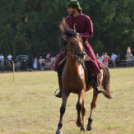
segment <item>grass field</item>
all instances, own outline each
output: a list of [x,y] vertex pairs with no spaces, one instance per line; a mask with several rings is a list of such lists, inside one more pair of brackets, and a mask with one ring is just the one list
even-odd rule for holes
[[[0,76],[0,134],[55,134],[57,126],[59,119],[59,110],[61,103],[61,99],[55,98],[54,95],[55,90],[58,86],[57,79],[57,74],[52,71],[47,71],[41,72],[21,72],[15,73],[15,82],[13,83],[12,77],[12,73],[1,73]],[[134,68],[121,68],[119,69],[110,69],[111,77],[111,92],[115,99],[109,100],[100,94],[97,101],[97,107],[94,113],[93,120],[93,130],[90,132],[84,132],[84,134],[134,134]],[[68,100],[66,111],[63,120],[63,134],[79,134],[80,130],[75,124],[76,120],[76,109],[77,95],[71,94]],[[87,92],[85,96],[86,113],[85,128],[86,126],[90,111],[90,105],[92,98],[92,90]]]

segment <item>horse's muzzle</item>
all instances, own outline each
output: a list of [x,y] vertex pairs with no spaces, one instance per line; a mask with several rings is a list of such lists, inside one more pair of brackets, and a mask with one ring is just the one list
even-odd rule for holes
[[86,59],[85,58],[86,53],[85,52],[81,52],[76,55],[82,60]]

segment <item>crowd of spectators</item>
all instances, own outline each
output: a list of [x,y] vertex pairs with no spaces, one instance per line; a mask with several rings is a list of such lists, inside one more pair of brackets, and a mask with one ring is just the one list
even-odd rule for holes
[[53,70],[54,68],[54,64],[55,66],[56,57],[54,57],[55,59],[54,61],[51,61],[51,54],[47,54],[46,58],[44,60],[41,55],[38,60],[37,57],[34,58],[33,67],[34,70],[39,70],[37,69],[41,70],[45,70],[46,68],[50,70]]
[[104,63],[107,67],[110,59],[111,60],[114,68],[115,66],[116,68],[116,61],[115,63],[117,56],[117,55],[112,52],[111,59],[109,55],[107,55],[107,51],[106,53],[102,53],[101,57],[100,58],[98,54],[96,54],[96,58],[102,63]]
[[[15,60],[14,62],[15,64],[15,69],[18,70],[22,70],[20,69],[25,70],[33,69],[36,70],[52,70],[54,69],[54,65],[56,60],[56,55],[55,57],[53,53],[52,57],[53,56],[52,58],[51,55],[52,54],[48,54],[45,56],[43,56],[43,59],[41,55],[35,56],[35,59],[33,54],[33,56],[31,55],[18,55]],[[0,70],[3,71],[9,69],[7,68],[9,65],[10,63],[10,69],[12,69],[12,56],[9,52],[9,56],[8,54],[6,59],[3,55],[4,54],[0,54]]]
[[[42,56],[35,57],[32,61],[33,64],[31,65],[34,67],[31,67],[35,70],[44,70],[48,69],[49,70],[53,70],[55,65],[56,57],[51,58],[51,54],[47,54],[46,57],[42,58]],[[103,52],[101,56],[100,57],[98,53],[96,54],[96,58],[101,62],[105,64],[106,66],[110,66],[108,65],[109,63],[110,61],[110,65],[111,63],[115,69],[116,65],[116,60],[119,59],[120,59],[120,55],[117,56],[113,51],[110,57],[107,53],[106,51],[104,54]],[[126,62],[126,66],[129,67],[131,67],[132,64],[134,67],[134,56],[132,55],[130,47],[128,47],[127,50],[126,57],[125,55],[126,59],[122,61]],[[5,60],[3,54],[0,54],[0,68],[3,65],[5,65],[6,67],[7,61],[11,64],[9,65],[12,65],[12,55],[9,53],[7,56],[7,57]]]
[[[110,61],[111,61],[113,65],[113,67],[116,67],[116,60],[118,57],[113,51],[111,57],[108,55],[107,56],[107,51],[106,53],[102,53],[102,54],[100,57],[98,53],[96,54],[96,58],[101,62],[105,64],[107,67],[109,62]],[[128,47],[126,57],[125,55],[126,59],[125,59],[127,67],[131,67],[132,64],[134,67],[134,56],[132,55],[130,47]]]

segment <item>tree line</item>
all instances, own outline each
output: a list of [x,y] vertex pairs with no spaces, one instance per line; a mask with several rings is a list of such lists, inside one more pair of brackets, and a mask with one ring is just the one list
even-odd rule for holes
[[[61,33],[58,25],[59,25],[63,17],[69,16],[66,10],[66,4],[68,0],[44,0],[46,1],[38,0],[20,0],[22,1],[14,0],[1,0],[0,3],[0,53],[6,56],[9,52],[15,57],[21,54],[26,54],[30,55],[36,53],[54,52],[58,52],[60,48],[59,49],[58,40]],[[125,58],[126,51],[128,46],[130,46],[133,52],[134,47],[133,43],[134,43],[134,1],[132,0],[95,0],[91,1],[87,0],[78,0],[83,10],[83,13],[88,15],[92,19],[94,28],[94,35],[89,41],[95,52],[100,54],[107,51],[110,56],[111,52],[119,53]]]

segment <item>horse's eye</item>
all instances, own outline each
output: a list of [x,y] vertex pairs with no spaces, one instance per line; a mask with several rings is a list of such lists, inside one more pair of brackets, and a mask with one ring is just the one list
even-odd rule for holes
[[83,41],[81,40],[79,41],[83,43]]

